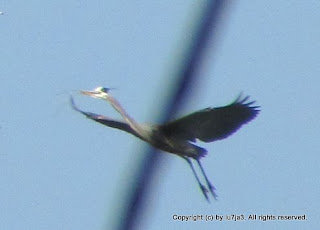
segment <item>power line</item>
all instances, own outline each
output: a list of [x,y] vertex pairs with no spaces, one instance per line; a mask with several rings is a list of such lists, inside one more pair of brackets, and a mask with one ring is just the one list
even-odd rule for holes
[[[166,113],[162,115],[162,121],[168,121],[186,100],[187,94],[196,80],[196,71],[199,67],[199,64],[207,46],[210,40],[212,46],[212,41],[210,37],[218,33],[217,25],[220,23],[222,14],[224,13],[228,1],[220,0],[208,0],[206,4],[204,4],[203,12],[198,24],[195,28],[194,39],[188,47],[185,57],[187,57],[181,65],[176,75],[177,83],[177,87],[174,92],[173,96],[163,111]],[[140,168],[134,177],[134,183],[130,188],[131,193],[129,193],[128,197],[124,202],[122,213],[117,214],[119,217],[118,230],[129,230],[138,229],[138,224],[144,211],[145,203],[145,198],[149,192],[152,179],[159,167],[159,163],[163,157],[162,154],[158,154],[158,150],[148,146],[145,157],[142,162]]]

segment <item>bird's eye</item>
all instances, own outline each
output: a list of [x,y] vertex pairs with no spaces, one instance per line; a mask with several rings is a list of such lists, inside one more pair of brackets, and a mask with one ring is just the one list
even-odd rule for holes
[[109,89],[104,87],[100,89],[102,90],[100,91],[107,93]]

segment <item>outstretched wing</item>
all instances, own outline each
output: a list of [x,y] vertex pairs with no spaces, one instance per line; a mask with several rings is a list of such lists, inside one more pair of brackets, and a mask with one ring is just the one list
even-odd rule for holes
[[108,117],[101,115],[89,112],[86,112],[81,110],[76,106],[72,97],[71,95],[70,100],[70,102],[73,109],[81,113],[86,116],[86,117],[109,127],[119,129],[130,133],[136,136],[137,136],[136,132],[127,124],[121,121],[116,120],[108,118]]
[[226,138],[238,130],[242,125],[247,123],[256,117],[259,112],[259,106],[251,106],[256,101],[249,101],[248,103],[249,96],[242,98],[241,95],[232,103],[223,107],[213,108],[209,108],[201,110],[176,120],[160,126],[162,132],[166,135],[171,135],[194,142],[197,138],[205,142],[210,142]]

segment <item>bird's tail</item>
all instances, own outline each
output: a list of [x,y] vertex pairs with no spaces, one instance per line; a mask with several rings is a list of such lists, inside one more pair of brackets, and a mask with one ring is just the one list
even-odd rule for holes
[[193,145],[192,143],[192,145],[196,150],[197,153],[196,156],[195,156],[192,158],[199,159],[207,155],[207,150],[196,145]]

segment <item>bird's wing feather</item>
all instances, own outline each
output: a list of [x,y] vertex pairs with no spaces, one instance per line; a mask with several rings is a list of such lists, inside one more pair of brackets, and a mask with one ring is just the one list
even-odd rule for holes
[[241,94],[236,100],[227,106],[215,108],[209,108],[198,111],[176,120],[160,126],[161,131],[168,135],[172,135],[195,142],[197,138],[205,142],[210,142],[226,138],[235,132],[244,124],[252,120],[259,112],[259,106],[252,106],[255,101],[248,102],[249,96],[242,98]]
[[136,136],[137,136],[136,132],[127,124],[121,121],[115,120],[116,119],[111,119],[107,117],[102,115],[89,112],[86,112],[81,110],[76,106],[72,97],[70,97],[70,102],[73,109],[81,113],[86,116],[86,117],[109,127],[119,129],[130,133]]

